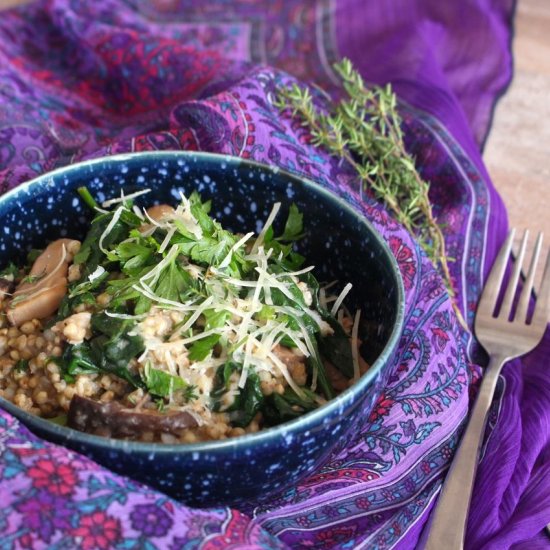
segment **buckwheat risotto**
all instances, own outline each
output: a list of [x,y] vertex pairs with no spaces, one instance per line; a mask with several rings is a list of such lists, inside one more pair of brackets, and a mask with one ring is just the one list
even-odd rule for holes
[[230,233],[209,215],[210,205],[193,192],[176,206],[158,205],[141,210],[132,201],[147,190],[97,204],[84,187],[78,193],[96,213],[84,242],[66,237],[52,242],[43,250],[30,252],[27,267],[7,266],[0,274],[0,395],[23,409],[78,430],[114,438],[172,443],[222,439],[252,432],[295,418],[322,405],[357,379],[368,367],[359,354],[358,328],[360,311],[351,316],[342,304],[351,284],[333,294],[334,285],[320,286],[309,267],[303,267],[304,258],[293,250],[293,243],[303,235],[302,214],[291,204],[282,233],[275,237],[273,223],[282,205],[276,203],[259,235]]

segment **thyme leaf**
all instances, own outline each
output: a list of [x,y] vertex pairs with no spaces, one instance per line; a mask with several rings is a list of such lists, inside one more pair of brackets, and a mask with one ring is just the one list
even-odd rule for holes
[[448,264],[451,260],[446,253],[443,233],[434,213],[429,197],[429,185],[420,175],[415,166],[415,160],[405,148],[401,126],[402,120],[397,110],[397,98],[390,85],[366,87],[361,75],[355,70],[350,60],[345,58],[334,66],[346,96],[336,102],[328,98],[328,107],[325,112],[315,105],[310,90],[296,85],[280,88],[275,105],[284,111],[289,110],[311,134],[313,144],[326,149],[330,154],[348,162],[355,171],[362,185],[362,189],[368,190],[390,210],[398,221],[412,234],[416,236],[420,245],[430,259],[439,269],[452,300],[457,317],[462,326],[468,328],[457,303]]

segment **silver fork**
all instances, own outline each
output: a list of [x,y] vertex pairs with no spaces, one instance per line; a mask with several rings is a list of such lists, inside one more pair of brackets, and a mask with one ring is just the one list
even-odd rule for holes
[[515,232],[512,228],[500,251],[487,280],[478,307],[475,320],[475,331],[477,338],[490,356],[489,364],[484,373],[473,410],[439,497],[424,550],[457,550],[463,547],[469,507],[487,415],[503,365],[510,360],[525,354],[538,345],[550,320],[550,253],[548,255],[540,289],[531,321],[527,317],[538,262],[542,244],[542,234],[538,235],[527,276],[514,314],[512,307],[518,286],[529,233],[525,232],[500,309],[495,313],[507,265],[511,254]]

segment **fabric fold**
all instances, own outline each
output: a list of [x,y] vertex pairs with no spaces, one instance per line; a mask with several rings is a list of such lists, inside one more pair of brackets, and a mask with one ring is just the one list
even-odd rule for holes
[[[472,336],[458,326],[441,280],[412,237],[358,187],[349,168],[311,145],[308,132],[272,106],[278,86],[295,81],[338,93],[333,63],[346,54],[370,83],[391,82],[399,97],[407,144],[431,190],[430,195],[445,236],[460,307],[471,325],[482,285],[507,227],[505,210],[480,158],[479,147],[487,133],[494,102],[511,78],[510,29],[513,0],[471,0],[461,5],[429,1],[424,3],[342,0],[211,1],[198,3],[187,0],[73,2],[69,0],[50,0],[3,13],[0,22],[0,188],[3,192],[39,174],[70,163],[116,153],[155,150],[203,150],[239,156],[274,165],[314,180],[345,199],[375,224],[397,259],[406,288],[407,322],[390,382],[361,430],[323,468],[296,486],[261,503],[250,502],[243,510],[197,510],[109,472],[85,458],[35,438],[6,413],[0,411],[0,497],[6,505],[0,512],[4,547],[42,547],[72,538],[85,547],[127,547],[147,542],[149,548],[220,548],[229,541],[239,548],[413,548],[419,540],[456,447],[484,358]],[[466,548],[505,548],[541,544],[540,532],[548,518],[549,381],[543,367],[549,351],[547,338],[543,348],[504,369],[504,391],[495,403],[474,495]],[[155,527],[145,531],[138,518],[154,517]],[[94,525],[105,524],[105,538],[94,538]],[[52,508],[60,511],[54,519],[47,515]]]

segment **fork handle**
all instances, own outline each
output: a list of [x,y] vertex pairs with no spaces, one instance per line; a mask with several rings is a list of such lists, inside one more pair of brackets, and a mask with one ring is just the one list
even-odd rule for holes
[[470,419],[443,485],[431,523],[425,550],[461,550],[463,547],[470,501],[476,473],[479,455],[485,429],[488,410],[492,402],[501,369],[507,358],[496,356],[491,358],[482,380]]

